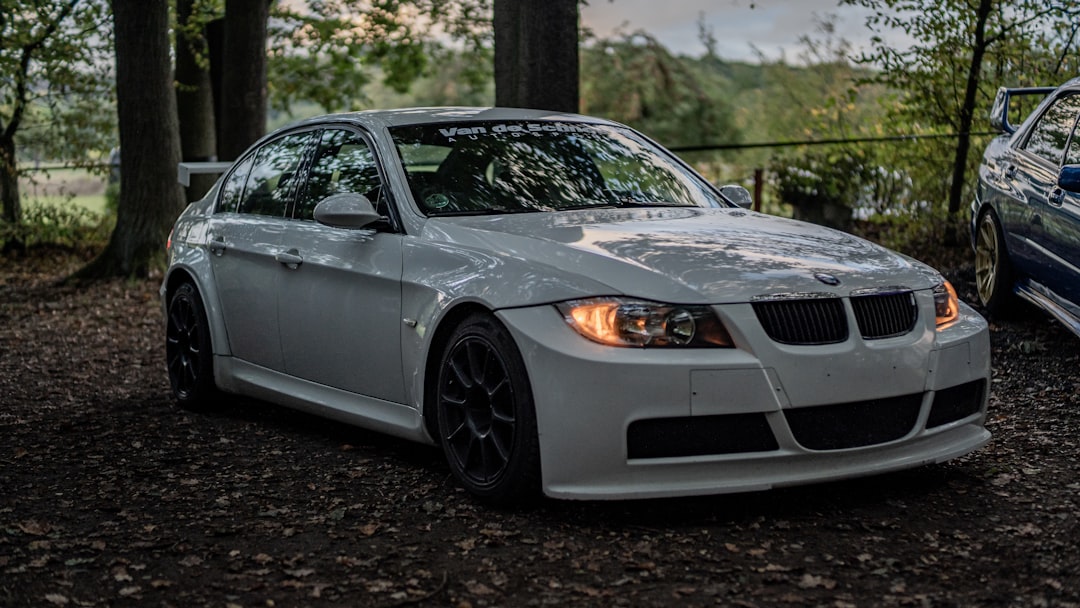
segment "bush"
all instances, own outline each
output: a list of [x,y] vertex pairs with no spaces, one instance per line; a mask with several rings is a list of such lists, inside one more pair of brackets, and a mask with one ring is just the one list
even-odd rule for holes
[[794,158],[783,158],[774,162],[771,170],[775,178],[774,187],[780,200],[792,206],[794,218],[836,228],[847,229],[850,225],[854,209],[861,197],[863,165],[854,157],[845,153],[833,154],[817,154],[810,153]]
[[107,185],[104,192],[105,200],[105,209],[108,214],[115,216],[117,213],[119,201],[119,183],[110,181]]
[[114,220],[75,205],[66,204],[45,203],[38,201],[32,201],[23,207],[21,223],[16,225],[0,221],[0,249],[7,250],[14,248],[26,249],[42,246],[56,246],[74,248],[101,245],[108,241]]
[[911,177],[905,171],[880,164],[872,154],[839,150],[831,153],[810,153],[794,158],[783,158],[773,162],[774,188],[779,198],[792,206],[795,218],[846,230],[850,229],[854,220],[865,220],[876,215],[922,215],[932,206],[914,198]]
[[[968,214],[960,213],[950,218],[945,210],[939,209],[919,212],[903,213],[875,214],[866,219],[855,221],[851,229],[853,233],[927,263],[937,268],[957,268],[970,263],[974,259],[967,237],[969,229]],[[960,243],[950,244],[950,238],[957,236]]]

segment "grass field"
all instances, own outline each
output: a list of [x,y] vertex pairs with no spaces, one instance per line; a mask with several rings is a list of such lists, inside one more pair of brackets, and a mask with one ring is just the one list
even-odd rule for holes
[[98,215],[105,214],[105,177],[82,169],[53,169],[48,171],[34,172],[20,179],[19,188],[20,196],[23,208],[29,210],[39,207],[48,207],[79,212],[85,211]]
[[45,206],[57,208],[80,209],[99,215],[104,215],[106,206],[106,199],[104,194],[86,194],[74,196],[48,195],[31,196],[25,195],[21,197],[23,207],[27,209],[36,206]]

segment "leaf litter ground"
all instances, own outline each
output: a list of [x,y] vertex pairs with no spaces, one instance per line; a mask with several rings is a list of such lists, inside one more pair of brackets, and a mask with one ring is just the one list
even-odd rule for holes
[[[1025,320],[993,324],[994,374],[988,426],[995,436],[992,445],[950,463],[866,479],[743,495],[614,503],[542,501],[528,510],[499,511],[475,502],[455,486],[438,451],[251,400],[235,399],[215,413],[198,414],[178,409],[171,403],[163,364],[162,321],[155,281],[116,281],[83,288],[56,284],[86,256],[48,251],[5,260],[0,275],[0,606],[558,606],[1080,606],[1077,444],[1080,432],[1080,341],[1038,312],[1027,311]],[[966,301],[974,301],[970,266],[947,273]]]

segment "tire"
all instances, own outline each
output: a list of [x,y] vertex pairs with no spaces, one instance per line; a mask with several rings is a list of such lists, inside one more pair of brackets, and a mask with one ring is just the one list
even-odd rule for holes
[[441,356],[435,393],[439,439],[451,470],[459,482],[472,494],[491,503],[504,506],[522,505],[540,494],[540,461],[534,402],[524,364],[519,352],[505,327],[490,315],[474,314],[463,321],[452,334]]
[[186,282],[176,288],[169,300],[166,328],[166,363],[173,395],[178,404],[189,409],[206,409],[214,405],[218,397],[213,372],[213,358],[209,326],[204,307],[198,292],[193,284]]
[[1016,309],[1017,299],[1013,292],[1014,274],[1006,249],[1003,233],[997,218],[992,210],[986,210],[980,217],[976,230],[975,255],[975,279],[979,300],[990,314],[999,317],[1007,317]]

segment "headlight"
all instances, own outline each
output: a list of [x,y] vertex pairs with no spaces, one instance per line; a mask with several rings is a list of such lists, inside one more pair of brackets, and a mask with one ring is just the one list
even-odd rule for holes
[[933,290],[937,326],[940,327],[955,320],[959,314],[959,301],[955,290],[949,281],[946,280],[934,287]]
[[723,325],[708,306],[670,305],[638,300],[608,297],[563,302],[556,305],[569,325],[586,338],[605,345],[627,347],[734,347],[731,338]]

